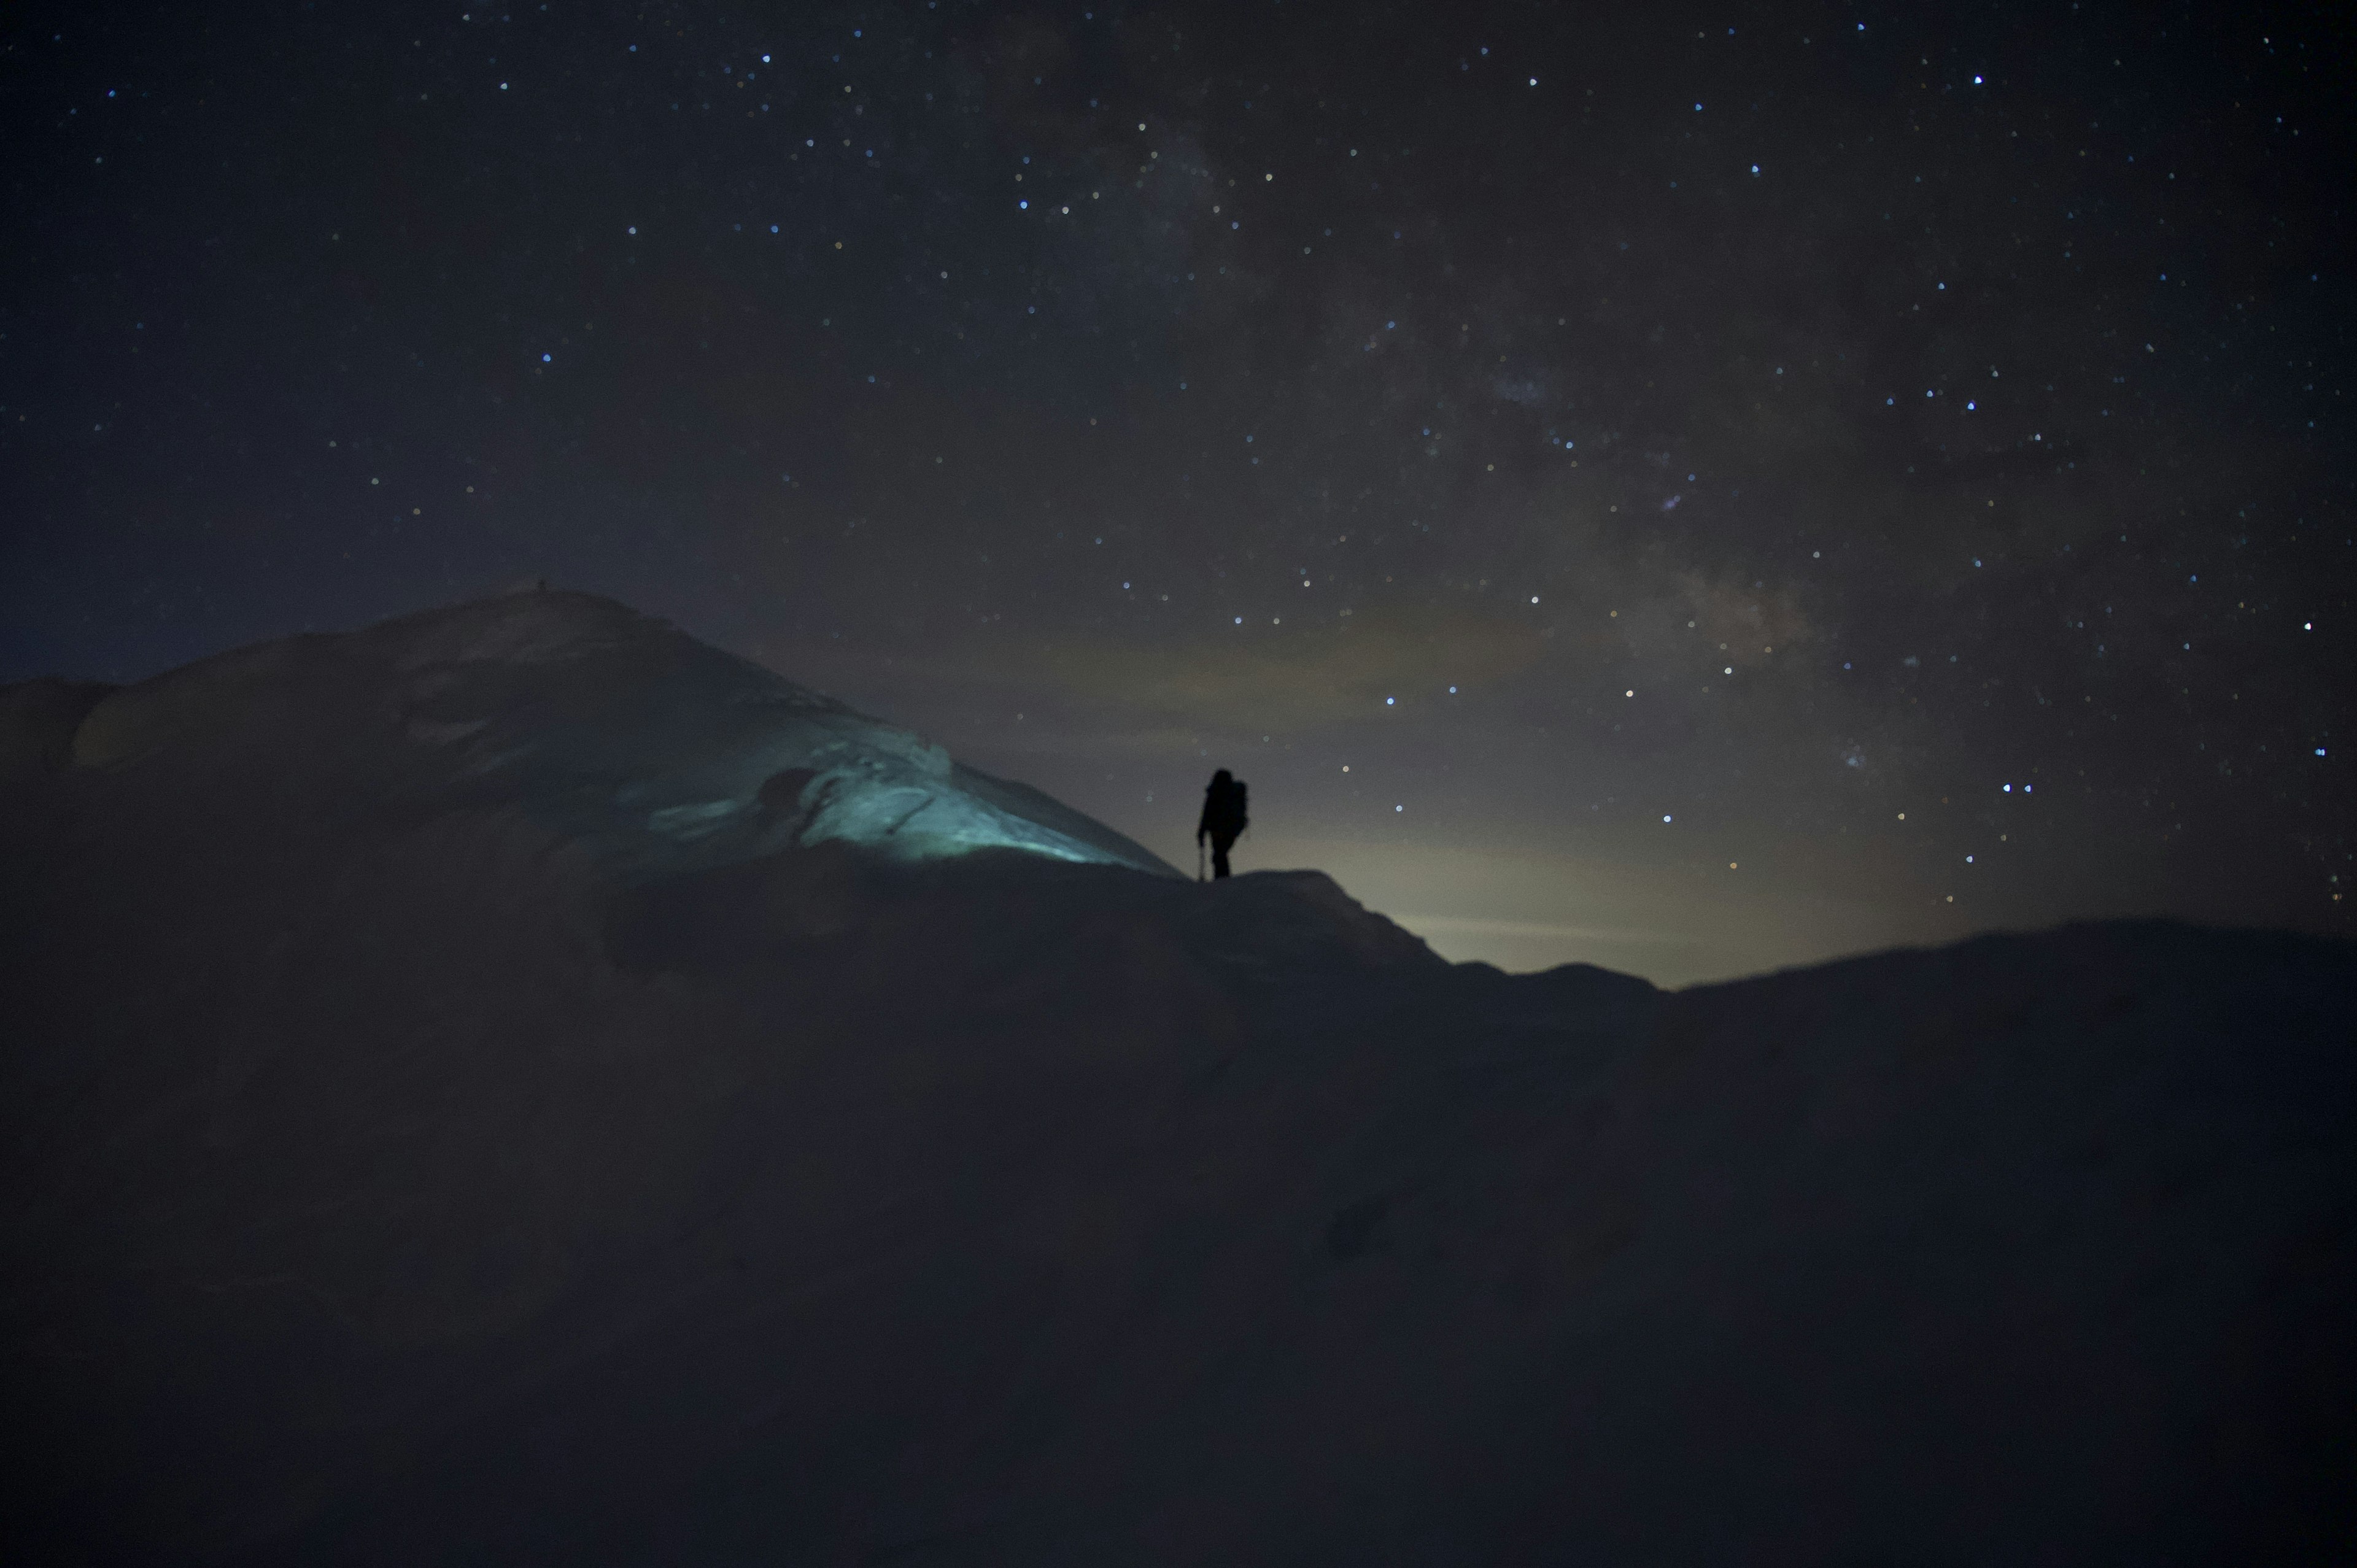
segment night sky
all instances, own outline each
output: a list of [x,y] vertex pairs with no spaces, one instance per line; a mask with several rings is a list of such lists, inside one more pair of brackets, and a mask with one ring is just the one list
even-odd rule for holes
[[2344,6],[1996,5],[664,5],[23,6],[0,13],[7,208],[0,313],[0,680],[60,672],[128,681],[249,639],[361,623],[537,579],[613,595],[1063,798],[1185,865],[1204,778],[1226,765],[1250,782],[1255,823],[1238,868],[1317,865],[1450,954],[1524,968],[1582,958],[1672,983],[1996,928],[2133,913],[2357,931],[2352,795],[2352,176],[2357,41]]

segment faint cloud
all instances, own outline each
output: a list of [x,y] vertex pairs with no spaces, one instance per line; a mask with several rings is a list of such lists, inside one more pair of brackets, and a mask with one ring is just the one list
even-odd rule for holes
[[1174,724],[1211,730],[1299,730],[1444,701],[1452,684],[1466,693],[1521,672],[1538,661],[1545,644],[1537,628],[1518,619],[1453,608],[1362,610],[1338,623],[1305,628],[1245,628],[1178,644],[1094,638],[1067,639],[1035,653],[1005,647],[982,649],[941,669],[944,680],[1054,693],[1122,714],[1122,728],[1168,731]]
[[1530,922],[1400,912],[1388,914],[1394,922],[1416,933],[1447,936],[1522,938],[1555,941],[1623,943],[1669,947],[1690,947],[1701,945],[1688,934],[1674,931]]

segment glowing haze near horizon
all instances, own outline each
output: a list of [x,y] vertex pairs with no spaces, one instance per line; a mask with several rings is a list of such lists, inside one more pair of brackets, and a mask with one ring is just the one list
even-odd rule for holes
[[13,218],[0,309],[0,674],[137,677],[247,639],[345,626],[536,578],[613,595],[1047,789],[1191,869],[1193,813],[1214,766],[1249,780],[1256,822],[1239,866],[1317,865],[1450,954],[1524,969],[1580,958],[1674,983],[1996,928],[2134,913],[2352,931],[2350,344],[2351,35],[2327,7],[1745,5],[469,5],[22,8],[2,55]]

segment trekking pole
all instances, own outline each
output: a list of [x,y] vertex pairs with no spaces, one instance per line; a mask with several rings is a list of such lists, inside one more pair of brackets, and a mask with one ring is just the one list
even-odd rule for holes
[[1199,838],[1198,843],[1199,860],[1198,881],[1201,882],[1205,879],[1204,862],[1205,850],[1202,841]]

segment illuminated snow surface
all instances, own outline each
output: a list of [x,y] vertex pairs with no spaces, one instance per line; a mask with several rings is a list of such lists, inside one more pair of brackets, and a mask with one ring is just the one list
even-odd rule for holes
[[231,653],[124,690],[49,681],[0,689],[0,1561],[84,1563],[2170,1563],[2347,1560],[2357,1539],[2357,1135],[2351,950],[2298,936],[2122,922],[1876,956],[1674,993],[1584,965],[1528,977],[1447,963],[1312,871],[1195,884],[1082,815],[605,600],[532,593]]
[[[341,744],[331,763],[374,764],[376,786],[474,802],[510,802],[639,872],[682,869],[834,841],[874,848],[897,860],[932,859],[989,846],[1178,875],[1145,849],[1035,790],[954,764],[942,748],[607,600],[574,593],[524,592],[398,619],[353,635],[298,638],[233,651],[106,698],[73,740],[77,762],[109,765],[187,745],[289,742],[307,761]],[[253,726],[281,717],[283,704],[304,704],[305,735],[264,740]]]

